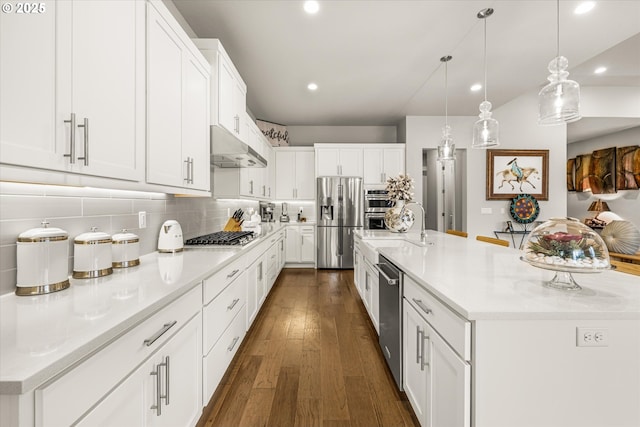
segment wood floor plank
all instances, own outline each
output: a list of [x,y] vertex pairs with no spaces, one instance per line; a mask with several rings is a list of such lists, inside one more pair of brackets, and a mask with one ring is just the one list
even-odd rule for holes
[[322,427],[321,410],[321,399],[300,399],[300,394],[299,396],[297,404],[296,416],[294,424],[295,427]]
[[404,394],[398,391],[378,346],[378,337],[353,283],[353,272],[340,270],[285,269],[280,275],[217,390],[198,423],[199,427],[234,426],[320,426],[335,427],[372,425],[415,427],[419,425]]
[[300,371],[298,367],[282,367],[278,377],[278,381],[275,392],[268,421],[268,426],[290,426],[294,425],[297,409],[297,399]]

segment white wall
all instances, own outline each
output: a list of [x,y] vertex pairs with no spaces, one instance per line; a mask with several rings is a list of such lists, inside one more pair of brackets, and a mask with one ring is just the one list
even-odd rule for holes
[[172,0],[161,0],[180,25],[190,38],[198,38],[197,34],[193,30],[179,11]]
[[[539,201],[541,211],[539,220],[566,215],[566,125],[543,127],[537,125],[538,102],[537,91],[527,93],[494,110],[494,116],[500,124],[500,149],[549,149],[549,201]],[[467,148],[467,169],[466,173],[467,197],[467,230],[472,237],[479,234],[492,236],[494,230],[504,229],[504,222],[511,219],[509,215],[509,201],[486,201],[486,151],[471,149],[472,127],[478,117],[472,117],[450,117],[449,121],[457,148]],[[437,148],[445,117],[408,116],[406,120],[407,170],[414,177],[421,178],[422,164],[422,148]],[[422,192],[421,179],[416,179],[416,193],[420,199]],[[481,214],[481,208],[491,208],[492,214]]]
[[608,117],[635,118],[640,117],[640,87],[581,87],[581,102],[580,109],[582,117]]
[[[599,198],[607,202],[612,212],[623,218],[632,222],[640,229],[640,190],[626,190],[611,194],[600,194],[594,195],[590,192],[568,192],[567,212],[569,216],[581,219],[587,217],[591,217],[595,214],[587,211],[588,207],[595,199]],[[595,138],[570,144],[568,146],[568,158],[574,158],[578,155],[583,154],[588,154],[595,150],[612,147],[621,147],[633,145],[638,145],[640,142],[640,127],[634,128]]]
[[397,133],[396,126],[287,126],[287,130],[289,134],[290,145],[295,146],[311,146],[315,143],[393,143],[397,142]]

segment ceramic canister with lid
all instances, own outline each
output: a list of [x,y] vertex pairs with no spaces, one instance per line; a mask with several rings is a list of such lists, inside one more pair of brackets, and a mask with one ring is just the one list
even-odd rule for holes
[[68,270],[68,260],[69,254],[68,233],[60,228],[48,227],[48,221],[42,221],[42,227],[28,230],[20,234],[17,239],[17,276],[15,293],[20,296],[37,295],[45,294],[62,290],[70,286]]
[[112,274],[112,238],[109,234],[98,231],[96,227],[92,227],[91,231],[78,235],[74,240],[74,263],[73,278],[80,279],[96,278]]
[[129,232],[124,228],[122,232],[114,234],[112,237],[112,266],[115,268],[124,268],[136,266],[140,264],[139,255],[139,238],[136,234]]

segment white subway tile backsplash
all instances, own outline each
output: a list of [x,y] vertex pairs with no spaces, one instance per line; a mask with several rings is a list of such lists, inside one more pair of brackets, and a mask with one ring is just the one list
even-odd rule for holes
[[82,215],[84,216],[103,215],[107,214],[111,215],[126,214],[133,214],[133,200],[127,199],[116,199],[108,198],[104,199],[100,198],[84,198],[82,204],[83,208]]
[[45,196],[45,190],[47,186],[43,185],[35,185],[19,183],[11,182],[0,182],[0,194],[11,195],[34,195]]
[[145,211],[148,213],[154,212],[158,213],[162,213],[166,212],[166,201],[161,199],[151,200],[135,199],[137,200],[133,200],[133,212],[136,213],[140,211]]
[[82,213],[81,199],[64,197],[49,197],[29,196],[7,195],[0,195],[0,220],[23,219],[35,218],[41,220],[46,218],[80,216]]
[[15,268],[17,263],[16,256],[17,252],[16,248],[16,244],[12,244],[10,245],[6,245],[0,246],[0,270],[5,270]]
[[15,292],[16,276],[17,272],[15,268],[13,269],[0,271],[0,295],[11,293]]

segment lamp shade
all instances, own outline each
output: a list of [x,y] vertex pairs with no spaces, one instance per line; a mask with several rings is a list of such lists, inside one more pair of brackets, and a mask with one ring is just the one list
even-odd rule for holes
[[591,212],[609,212],[610,210],[607,203],[599,199],[593,201],[591,205],[589,206],[588,211]]

